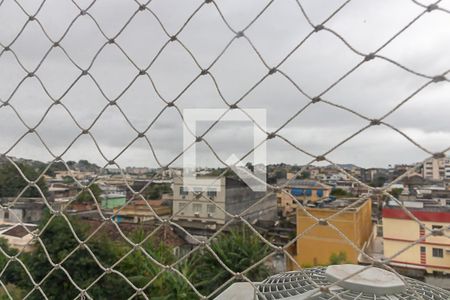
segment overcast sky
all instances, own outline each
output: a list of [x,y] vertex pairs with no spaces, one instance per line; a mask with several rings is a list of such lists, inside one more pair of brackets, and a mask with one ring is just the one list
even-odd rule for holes
[[[323,95],[324,99],[353,109],[370,118],[380,118],[428,80],[412,74],[389,62],[377,58],[364,64],[339,84]],[[360,52],[369,53],[375,50],[424,10],[409,0],[353,0],[326,24]],[[279,68],[310,96],[316,96],[362,60],[338,38],[325,30],[313,35]],[[432,76],[438,75],[450,69],[450,15],[439,10],[426,14],[379,53],[417,72]],[[431,151],[436,152],[450,146],[450,82],[431,84],[385,120]],[[355,115],[323,103],[316,103],[308,108],[278,133],[299,147],[318,156],[369,123]],[[277,65],[312,29],[294,0],[276,0],[245,33],[251,40],[269,66]],[[352,163],[365,167],[420,161],[429,156],[390,128],[378,126],[363,132],[327,156],[336,163]],[[234,41],[225,53],[210,70],[224,98],[231,103],[236,101],[267,73],[267,69],[247,41],[242,38]],[[274,131],[309,101],[282,74],[276,73],[266,79],[239,103],[241,108],[261,108],[267,110],[267,131]],[[178,36],[203,67],[208,67],[235,35],[224,23],[213,4],[205,4]],[[148,72],[161,96],[168,101],[173,100],[200,71],[188,53],[176,42],[172,42],[162,52]],[[147,10],[138,13],[118,37],[116,41],[141,70],[147,66],[168,39],[153,15]],[[115,45],[106,45],[88,72],[95,78],[104,94],[111,99],[117,97],[139,72]],[[129,120],[139,131],[144,130],[165,106],[147,76],[139,76],[118,100],[118,104]],[[73,61],[83,68],[87,68],[98,50],[106,41],[89,15],[78,18],[60,44]],[[117,108],[109,106],[90,130],[107,159],[113,158],[137,135]],[[164,165],[181,152],[183,145],[183,129],[180,116],[174,108],[168,108],[146,133],[158,158]],[[82,127],[89,127],[108,102],[89,76],[78,80],[62,100]],[[224,160],[233,153],[239,157],[253,146],[253,128],[250,122],[221,122],[204,137]],[[80,73],[60,48],[53,48],[36,73],[51,96],[58,98],[65,92]],[[55,155],[60,155],[81,131],[62,106],[53,106],[36,130]],[[35,126],[52,103],[36,78],[27,78],[9,101],[29,126]],[[99,0],[88,10],[107,36],[115,36],[139,6],[133,1],[119,0]],[[36,22],[30,22],[20,36],[11,46],[21,63],[29,70],[33,69],[52,45]],[[52,40],[58,40],[79,12],[70,0],[48,0],[36,16]],[[170,35],[175,34],[202,1],[174,0],[153,0],[148,6],[160,19]],[[210,76],[202,76],[175,103],[180,110],[191,108],[226,108]],[[245,27],[264,7],[268,1],[216,0],[217,5],[231,26],[238,31]],[[0,6],[0,44],[9,45],[28,18],[12,0],[4,0]],[[25,75],[10,51],[0,55],[0,100],[6,101]],[[0,112],[0,152],[4,153],[27,130],[10,107],[1,107]],[[280,139],[271,139],[266,146],[268,163],[281,162],[303,164],[311,159]],[[122,166],[157,166],[148,144],[141,138],[130,146],[116,161]],[[20,141],[7,155],[50,161],[52,157],[35,135],[30,134]],[[90,137],[85,135],[77,140],[62,157],[67,160],[87,159],[101,165],[105,162]],[[312,22],[318,25],[344,1],[319,0],[299,0]],[[200,165],[216,166],[220,164],[207,147],[201,144],[197,148]],[[39,0],[18,0],[29,13],[33,15]],[[443,0],[440,6],[450,9],[450,1]],[[90,1],[75,1],[82,7],[87,7]],[[208,124],[199,124],[198,135]],[[174,165],[182,165],[181,157]]]

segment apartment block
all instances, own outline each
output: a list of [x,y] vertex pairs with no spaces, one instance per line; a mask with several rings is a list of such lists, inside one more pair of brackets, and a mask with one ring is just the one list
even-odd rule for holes
[[[414,216],[429,228],[434,229],[444,229],[443,235],[425,237],[428,232],[423,228],[405,212],[401,207],[389,206],[383,208],[383,216],[382,220],[383,224],[384,256],[388,258],[401,251],[399,255],[392,258],[391,265],[412,269],[422,270],[427,273],[439,273],[450,274],[450,240],[448,237],[450,234],[450,206],[446,205],[437,205],[429,206],[428,203],[418,200],[413,203],[408,209]],[[424,238],[420,241],[415,243],[419,238]]]
[[[217,185],[210,187],[208,185],[184,186],[182,178],[175,178],[173,186],[173,197],[172,208],[175,220],[206,223],[220,225],[224,224],[231,218],[223,212],[225,211],[233,215],[239,214],[257,202],[267,194],[264,192],[256,192],[251,189],[243,182],[234,178],[224,177],[217,180]],[[243,217],[250,222],[259,220],[264,221],[271,220],[275,220],[277,212],[277,201],[275,195],[270,195],[249,210]],[[210,199],[215,203],[210,202],[203,197],[196,197],[197,192],[201,192]]]
[[422,171],[424,179],[439,181],[439,180],[450,179],[450,160],[447,156],[442,158],[432,158],[424,162]]

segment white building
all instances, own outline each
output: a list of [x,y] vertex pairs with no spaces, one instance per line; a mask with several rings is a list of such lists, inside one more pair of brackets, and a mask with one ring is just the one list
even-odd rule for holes
[[432,158],[424,162],[423,169],[423,176],[425,179],[432,180],[437,180],[435,181],[446,179],[450,179],[450,160],[447,156],[442,158]]
[[[225,214],[224,210],[233,215],[239,214],[254,204],[266,194],[265,192],[254,192],[242,181],[230,178],[223,178],[217,179],[217,184],[214,188],[206,186],[184,186],[181,178],[174,178],[172,209],[173,207],[174,220],[193,221],[214,224],[224,224],[231,218]],[[275,220],[277,213],[277,201],[274,194],[269,196],[245,213],[243,217],[250,222],[258,220],[264,221]],[[196,197],[196,192],[202,192],[215,203],[212,203],[203,197]]]

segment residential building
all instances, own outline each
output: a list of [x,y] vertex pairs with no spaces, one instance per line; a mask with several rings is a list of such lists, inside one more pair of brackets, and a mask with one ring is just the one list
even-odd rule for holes
[[[258,201],[266,195],[266,192],[255,192],[242,181],[240,180],[228,177],[218,178],[214,187],[204,186],[198,185],[194,186],[190,184],[188,186],[184,186],[182,178],[175,178],[173,188],[173,212],[175,221],[187,221],[191,223],[186,226],[193,225],[194,222],[208,223],[208,227],[212,229],[219,225],[225,224],[231,217],[224,213],[225,211],[232,215],[240,214],[257,202],[259,203],[253,207],[242,216],[250,222],[255,222],[258,220],[275,220],[277,212],[277,204],[275,195],[269,195],[259,202]],[[200,191],[215,203],[208,201],[203,197],[196,196]],[[211,176],[210,179],[216,179]]]
[[[450,234],[450,203],[442,200],[415,200],[417,201],[404,202],[404,204],[414,217],[431,229],[443,229],[443,235],[429,236],[425,237],[428,231],[423,228],[414,220],[400,207],[391,202],[383,208],[382,216],[384,247],[384,256],[388,258],[402,251],[400,254],[392,258],[391,265],[403,268],[419,270],[425,273],[443,273],[450,274],[450,240],[448,237]],[[417,242],[421,238],[423,239]]]
[[8,243],[9,247],[13,248],[20,251],[26,252],[30,252],[34,250],[34,246],[36,242],[33,238],[33,233],[37,233],[38,229],[37,225],[33,224],[29,224],[25,223],[21,224],[7,223],[9,224],[0,224],[0,238],[4,238]]
[[9,206],[8,210],[4,209],[0,210],[0,223],[39,223],[42,218],[44,210],[46,206],[42,198],[28,198],[22,197],[17,199],[13,198],[3,198],[1,202],[3,206]]
[[424,162],[422,171],[423,175],[424,178],[429,180],[440,181],[446,179],[450,179],[450,161],[449,157],[444,156],[446,157],[438,158],[431,158]]
[[123,206],[126,202],[126,195],[124,194],[109,194],[107,195],[102,195],[101,198],[101,208],[104,209],[113,209],[117,207]]
[[151,211],[150,206],[159,217],[165,217],[170,216],[172,211],[171,207],[163,205],[163,200],[134,200],[128,204],[124,207],[119,210],[119,207],[114,208],[114,220],[118,223],[142,223],[152,221],[156,219],[155,214]]
[[82,180],[87,178],[91,178],[95,177],[96,173],[95,172],[87,171],[69,170],[71,171],[65,170],[63,171],[55,171],[55,179],[58,180],[64,180],[65,177],[74,178],[78,180]]
[[[328,198],[331,192],[332,187],[321,183],[317,181],[309,180],[299,180],[295,179],[287,182],[289,183],[283,188],[284,192],[278,192],[277,195],[278,205],[281,212],[282,216],[287,216],[295,212],[295,208],[297,207],[297,203],[294,198],[300,202],[305,204],[311,202],[315,202],[319,200]],[[285,184],[285,180],[279,180],[277,184],[281,185]]]
[[[341,263],[358,263],[360,253],[345,239],[333,228],[325,224],[318,224],[316,220],[309,215],[319,219],[325,219],[336,214],[328,222],[336,227],[349,240],[353,242],[356,247],[364,251],[373,234],[373,225],[371,219],[371,214],[372,210],[371,199],[355,204],[356,198],[346,198],[348,199],[327,200],[317,204],[313,207],[304,206],[304,209],[297,208],[296,214],[297,230],[297,235],[302,235],[297,241],[294,256],[295,259],[300,266],[325,265],[332,263],[332,255],[340,255],[344,261]],[[296,268],[292,265],[287,265],[289,269]],[[353,206],[343,211],[344,208],[353,204]],[[317,225],[311,229],[314,224]]]
[[146,174],[150,172],[150,169],[147,167],[127,167],[126,169],[126,173],[130,174],[141,175]]

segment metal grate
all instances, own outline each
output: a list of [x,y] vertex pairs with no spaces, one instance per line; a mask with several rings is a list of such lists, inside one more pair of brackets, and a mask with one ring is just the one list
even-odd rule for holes
[[[333,286],[333,283],[327,280],[325,272],[327,268],[319,267],[318,268],[306,269],[302,272],[292,272],[275,275],[270,277],[258,285],[258,289],[264,295],[259,299],[284,299],[293,297],[288,299],[334,299],[337,297],[326,289],[315,288],[316,286],[327,287],[331,286],[331,290],[343,299],[378,299],[382,300],[393,299],[448,299],[450,296],[449,292],[443,290],[426,284],[422,282],[406,277],[403,278],[407,285],[406,291],[398,293],[389,293],[385,295],[377,295],[372,293],[356,291],[337,286]],[[310,277],[317,285],[313,285],[309,280]],[[308,274],[308,278],[303,274]]]
[[[122,278],[135,292],[130,298],[139,296],[148,299],[153,297],[144,291],[166,272],[173,272],[192,289],[199,298],[214,298],[220,289],[208,295],[202,295],[186,275],[179,270],[179,266],[196,252],[202,249],[212,254],[224,269],[233,275],[222,287],[236,279],[252,282],[246,275],[253,269],[278,253],[282,253],[302,271],[288,275],[302,280],[302,287],[292,286],[306,290],[316,288],[328,283],[323,281],[321,273],[323,269],[303,270],[287,250],[292,245],[306,233],[319,224],[328,226],[336,231],[345,242],[349,244],[370,262],[395,272],[387,263],[409,248],[403,249],[383,262],[370,257],[329,221],[338,215],[367,200],[372,195],[383,195],[394,201],[416,222],[426,229],[422,240],[436,232],[422,223],[399,201],[387,192],[390,187],[415,170],[420,164],[399,177],[383,188],[373,188],[361,182],[328,158],[331,153],[370,128],[377,126],[384,126],[398,133],[430,157],[444,155],[450,148],[434,153],[385,120],[423,90],[437,83],[447,83],[450,70],[436,74],[423,74],[380,54],[381,50],[394,41],[425,15],[439,13],[450,14],[448,10],[440,6],[441,0],[430,4],[412,1],[421,11],[382,44],[368,52],[361,52],[327,24],[353,0],[346,0],[319,23],[314,23],[300,1],[294,2],[311,28],[310,32],[275,64],[269,64],[247,33],[276,1],[268,1],[245,26],[235,28],[227,18],[219,1],[209,0],[202,2],[187,15],[183,23],[175,30],[170,30],[152,7],[152,2],[128,1],[134,6],[123,25],[112,34],[107,33],[91,11],[99,1],[94,0],[87,5],[81,5],[76,1],[66,1],[78,12],[64,27],[61,34],[56,38],[48,33],[48,27],[41,22],[41,12],[48,1],[41,1],[35,11],[30,12],[20,0],[1,0],[0,10],[7,14],[9,9],[20,9],[25,20],[20,29],[8,43],[0,40],[0,58],[11,55],[23,71],[23,76],[8,96],[0,100],[0,110],[11,110],[26,130],[18,139],[10,144],[2,154],[28,184],[17,196],[10,207],[1,207],[3,211],[15,212],[10,209],[27,189],[36,188],[52,215],[39,233],[30,232],[26,226],[21,224],[26,231],[33,235],[42,248],[47,248],[41,237],[50,223],[57,217],[63,217],[79,245],[58,262],[44,252],[52,269],[38,282],[20,257],[21,252],[12,256],[2,250],[8,261],[1,274],[15,261],[20,264],[33,288],[23,297],[28,298],[35,292],[48,299],[42,284],[51,279],[51,275],[59,270],[65,273],[67,280],[79,293],[77,299],[92,298],[90,292],[105,275],[113,273]],[[298,151],[299,155],[307,155],[311,160],[295,174],[300,175],[310,165],[317,162],[328,162],[371,192],[327,219],[321,220],[311,215],[294,197],[283,190],[289,181],[282,186],[267,184],[268,193],[251,207],[236,215],[223,211],[232,219],[206,241],[200,241],[172,219],[182,211],[176,211],[169,220],[159,217],[149,204],[147,208],[155,215],[159,225],[140,243],[134,242],[124,234],[120,226],[98,208],[103,223],[86,238],[81,240],[74,229],[65,211],[55,210],[37,183],[54,163],[62,162],[68,171],[72,172],[64,157],[78,140],[87,136],[95,145],[105,163],[102,170],[111,165],[119,168],[127,187],[134,195],[122,208],[135,199],[145,200],[141,193],[161,174],[156,174],[141,190],[135,191],[129,184],[117,160],[139,140],[144,140],[162,172],[170,168],[188,149],[176,154],[166,163],[161,162],[154,148],[154,144],[148,133],[166,111],[173,110],[183,120],[183,115],[178,104],[179,99],[203,76],[211,79],[227,111],[199,136],[192,135],[193,140],[188,148],[197,143],[203,143],[227,169],[216,178],[221,178],[232,166],[223,161],[208,141],[209,133],[222,119],[228,111],[237,110],[245,112],[241,107],[251,92],[275,74],[281,76],[303,97],[308,99],[304,106],[285,119],[281,126],[270,132],[265,132],[268,141],[275,139],[286,143]],[[326,98],[325,94],[334,88],[363,65],[368,64],[374,60],[383,61],[426,81],[405,98],[397,100],[397,105],[378,118],[374,120],[355,110]],[[347,49],[359,57],[359,62],[336,79],[322,91],[313,95],[307,94],[301,84],[281,68],[293,54],[298,52],[311,37],[325,30],[343,42]],[[321,103],[334,109],[347,112],[363,121],[365,125],[323,153],[310,153],[283,136],[281,130],[317,103]],[[243,216],[255,206],[277,191],[285,193],[308,215],[317,223],[282,247],[274,245],[260,234]],[[226,98],[220,86],[221,82],[215,75],[212,69],[238,40],[244,40],[256,54],[265,73],[236,98]],[[271,254],[239,273],[234,271],[232,266],[227,266],[214,251],[210,244],[234,221],[239,221],[247,227],[264,243],[270,248]],[[225,25],[231,37],[216,57],[208,64],[202,64],[199,59],[183,41],[182,34],[194,17],[208,8],[217,12],[217,19]],[[152,69],[172,43],[183,48],[196,67],[195,74],[177,94],[171,97],[163,96],[153,78]],[[157,22],[164,33],[164,43],[147,64],[137,64],[121,43],[120,38],[132,21],[140,14]],[[149,80],[160,101],[161,109],[143,130],[138,129],[128,117],[120,100],[141,76]],[[159,262],[142,245],[159,230],[167,226],[180,230],[199,244],[191,251],[169,265]],[[92,69],[106,47],[112,47],[123,54],[135,74],[114,97],[107,93]],[[116,155],[107,156],[92,129],[109,107],[115,107],[126,120],[131,129],[130,140]],[[70,91],[85,77],[91,81],[106,101],[89,126],[83,126],[64,101]],[[36,137],[52,158],[51,162],[34,182],[26,177],[16,162],[9,155],[20,142],[30,136]],[[49,116],[49,112],[56,107],[63,109],[77,126],[78,133],[62,152],[56,154],[41,135],[40,126]],[[101,42],[88,65],[81,66],[63,43],[81,19],[90,19],[101,37]],[[112,224],[131,248],[121,259],[109,266],[104,266],[87,243],[107,224]],[[15,99],[25,82],[36,81],[51,102],[35,124],[31,126],[16,108]],[[76,68],[78,73],[68,86],[60,87],[61,93],[52,93],[42,78],[41,69],[50,55],[56,50],[62,51],[67,60],[67,64]],[[114,267],[137,250],[161,269],[156,276],[142,286],[137,286]],[[15,46],[28,27],[37,25],[50,43],[33,68],[27,67],[15,50]],[[80,249],[85,249],[103,272],[98,278],[86,286],[80,286],[63,265]],[[431,297],[414,281],[400,276],[417,299],[441,299]],[[329,289],[334,299],[351,299],[339,290]],[[72,176],[76,183],[95,198],[90,188],[97,178],[90,184],[86,186]],[[258,144],[239,159],[244,160],[256,150]],[[211,204],[216,203],[204,194],[199,195]],[[8,297],[12,297],[6,285],[0,282]],[[124,16],[127,12],[117,11],[118,15]],[[281,277],[273,277],[270,281],[275,280]],[[100,207],[98,199],[94,202]],[[258,293],[264,298],[265,294]]]

